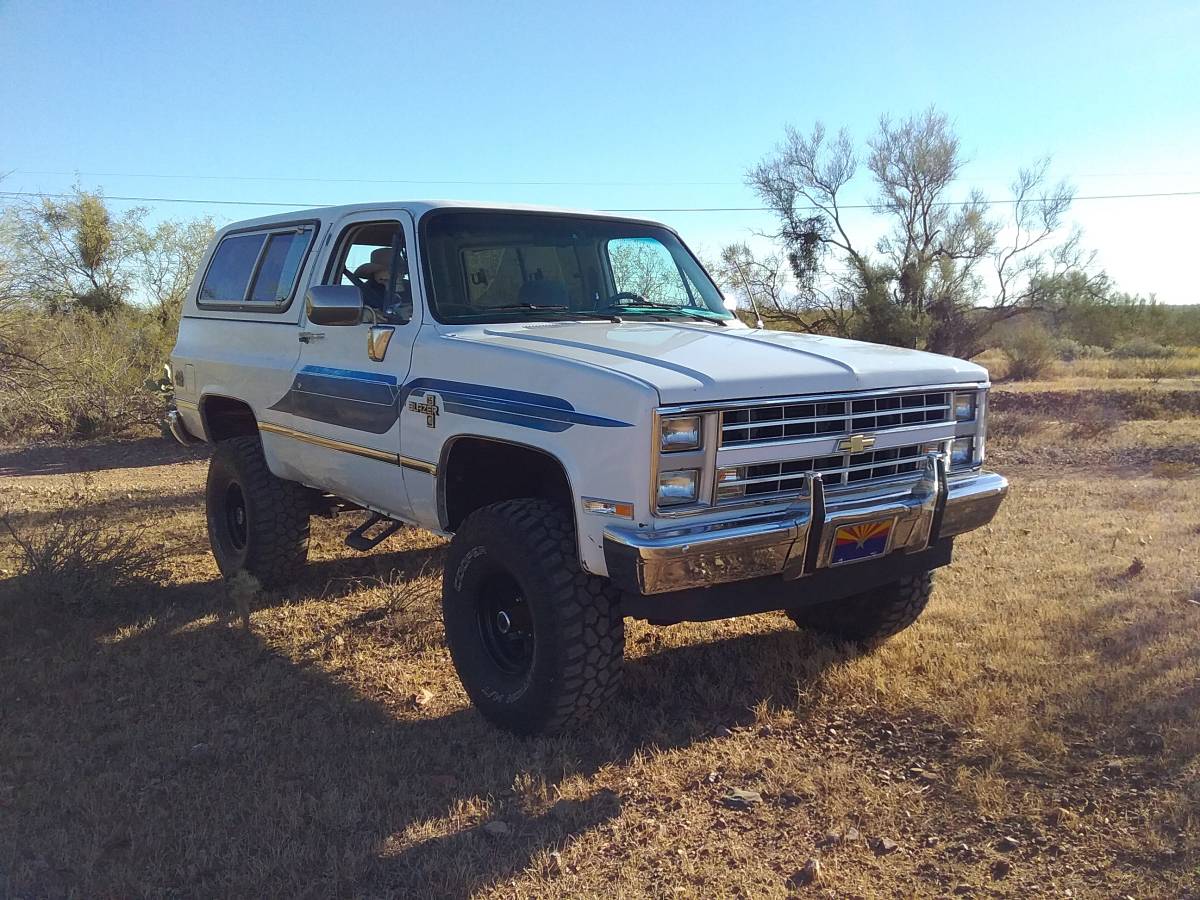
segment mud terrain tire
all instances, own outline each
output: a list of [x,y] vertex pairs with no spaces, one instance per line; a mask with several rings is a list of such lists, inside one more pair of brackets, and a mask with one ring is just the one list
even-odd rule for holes
[[618,592],[604,579],[585,573],[579,565],[571,513],[544,499],[519,499],[490,505],[471,513],[453,537],[445,566],[443,582],[443,613],[447,642],[460,679],[475,706],[495,725],[518,734],[556,733],[584,720],[610,700],[618,687],[624,650],[624,631]]
[[846,640],[870,643],[885,640],[913,624],[925,609],[932,591],[932,572],[926,572],[900,579],[847,598],[790,610],[786,612],[796,625]]
[[240,436],[218,442],[210,462],[206,487],[207,524],[211,548],[221,574],[228,578],[243,570],[254,576],[264,588],[276,588],[293,580],[307,560],[311,503],[309,491],[301,485],[275,477],[267,466],[258,436]]

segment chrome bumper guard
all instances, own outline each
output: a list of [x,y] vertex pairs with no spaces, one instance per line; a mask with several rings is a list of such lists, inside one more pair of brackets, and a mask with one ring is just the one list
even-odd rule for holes
[[1000,474],[984,472],[948,479],[943,454],[929,453],[920,480],[910,490],[867,499],[827,497],[819,473],[809,473],[803,495],[785,513],[649,532],[612,526],[605,530],[604,547],[610,579],[623,590],[644,595],[657,594],[775,575],[793,580],[831,566],[837,528],[863,522],[893,521],[884,557],[896,552],[911,553],[926,550],[937,541],[981,527],[993,518],[1007,491],[1009,482]]
[[170,409],[166,416],[165,423],[172,436],[181,444],[187,447],[192,447],[203,442],[188,431],[177,409]]

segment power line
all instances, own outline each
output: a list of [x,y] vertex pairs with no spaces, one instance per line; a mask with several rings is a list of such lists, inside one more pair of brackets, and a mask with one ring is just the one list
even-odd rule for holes
[[85,176],[91,178],[142,178],[172,180],[190,180],[348,184],[442,185],[465,186],[620,186],[624,187],[687,186],[732,186],[742,184],[736,181],[587,181],[565,180],[470,180],[337,178],[292,176],[231,176],[143,173],[18,170],[12,174],[47,176]]
[[[322,208],[341,204],[301,202],[287,202],[111,195],[101,195],[107,200],[130,202],[191,204],[289,208]],[[771,207],[658,207],[654,208],[600,208],[599,212],[624,213],[715,213],[738,212],[773,212]],[[1155,198],[1200,196],[1200,191],[1171,191],[1165,192],[1094,195],[1034,198],[1025,202],[1069,200],[1073,202]],[[20,191],[0,191],[0,198],[40,198],[71,199],[75,194]],[[1002,199],[979,201],[985,206],[1012,205],[1019,202],[1011,197]],[[842,210],[875,210],[877,204],[849,204],[838,206]],[[943,201],[931,205],[941,207],[964,206],[969,201]],[[797,207],[797,209],[817,211],[818,206]]]
[[[1058,201],[1062,200],[1079,201],[1113,200],[1126,199],[1200,196],[1200,191],[1175,191],[1171,192],[1141,193],[1031,198],[1026,198],[1025,202]],[[606,212],[672,213],[679,212],[774,212],[772,207],[662,207],[660,208],[612,208],[600,210]],[[838,205],[838,210],[874,210],[878,208],[878,203]],[[1011,205],[1021,202],[1013,198],[991,200],[983,200],[979,203],[984,206]],[[970,201],[943,201],[930,204],[936,207],[951,207],[967,205]],[[798,206],[794,209],[817,211],[820,207],[812,206]]]
[[[144,197],[103,194],[103,199],[110,200],[136,202],[247,206],[301,208],[322,208],[338,204],[317,203],[260,201],[159,197]],[[71,193],[27,192],[13,191],[0,191],[0,197],[26,197],[33,198],[66,199],[77,196]]]
[[[340,178],[297,176],[261,176],[126,172],[104,172],[14,169],[11,173],[38,176],[63,176],[97,178],[137,178],[169,180],[226,181],[251,182],[287,182],[321,184],[367,184],[482,186],[610,186],[635,187],[713,186],[740,186],[745,182],[722,180],[671,181],[652,180],[642,181],[537,180],[397,179],[367,178]],[[1075,178],[1194,177],[1196,172],[1103,172],[1079,174]],[[985,181],[1010,180],[1012,176],[963,176],[962,181],[981,180]]]

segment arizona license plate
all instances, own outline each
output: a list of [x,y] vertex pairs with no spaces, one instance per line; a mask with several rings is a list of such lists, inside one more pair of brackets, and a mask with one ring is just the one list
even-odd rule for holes
[[886,551],[893,520],[888,520],[840,526],[835,532],[833,553],[831,561],[833,565],[858,561],[882,555]]

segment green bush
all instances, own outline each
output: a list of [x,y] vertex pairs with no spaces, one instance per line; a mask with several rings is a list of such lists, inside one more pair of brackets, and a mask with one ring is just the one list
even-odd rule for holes
[[1027,322],[1008,331],[1002,338],[1001,348],[1009,362],[1008,377],[1017,380],[1030,380],[1039,378],[1046,374],[1055,358],[1055,347],[1050,335],[1040,326],[1031,322]]
[[1053,341],[1055,354],[1058,359],[1067,362],[1072,362],[1079,359],[1102,358],[1109,354],[1103,347],[1085,344],[1072,338],[1061,338]]
[[0,388],[0,441],[13,441],[41,437],[61,439],[86,439],[109,436],[154,425],[162,417],[165,407],[162,390],[147,390],[147,380],[158,376],[169,354],[174,335],[157,317],[138,308],[126,308],[104,315],[83,311],[65,314],[31,312],[7,322],[0,351],[29,360],[26,364],[5,370]]
[[1176,355],[1176,349],[1144,337],[1136,337],[1115,346],[1112,352],[1112,356],[1122,359],[1166,359]]

